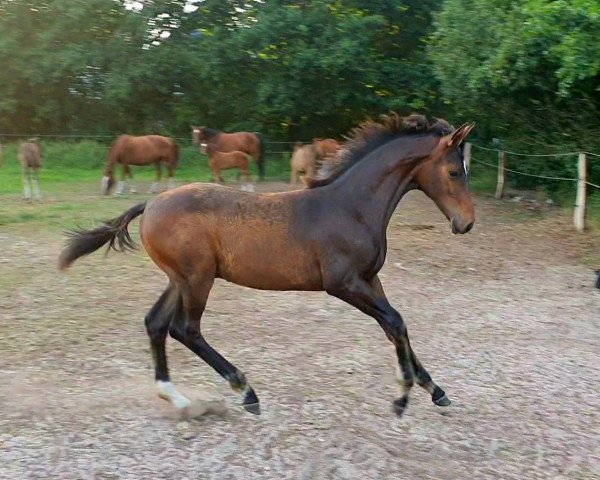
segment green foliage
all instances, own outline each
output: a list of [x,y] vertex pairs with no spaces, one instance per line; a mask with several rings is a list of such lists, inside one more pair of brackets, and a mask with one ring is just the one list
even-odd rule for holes
[[218,128],[259,130],[275,137],[292,139],[341,134],[368,116],[391,110],[426,110],[437,103],[436,85],[425,60],[423,40],[427,34],[434,1],[348,1],[316,0],[311,2],[278,0],[266,2],[206,0],[197,11],[185,13],[183,1],[145,2],[143,11],[127,10],[115,0],[54,0],[41,4],[24,0],[0,0],[0,99],[0,131],[7,133],[151,133],[188,134],[190,123],[211,125]]
[[[307,140],[316,136],[340,136],[368,116],[375,117],[392,109],[404,113],[415,111],[448,118],[454,123],[476,120],[475,140],[488,146],[495,137],[504,148],[535,153],[584,150],[600,152],[598,125],[600,109],[600,3],[596,0],[266,0],[204,0],[189,12],[185,0],[143,1],[143,10],[128,9],[126,0],[0,0],[0,133],[84,134],[159,133],[188,138],[190,124],[206,125],[225,130],[261,130],[271,140]],[[573,177],[575,158],[508,159],[524,171]],[[94,149],[89,144],[78,160],[75,148],[63,152],[68,169],[80,162],[97,169],[102,156],[88,157]],[[591,180],[600,184],[600,161],[590,162]],[[517,177],[515,185],[534,188],[538,184],[528,177]]]
[[[498,137],[505,148],[532,153],[575,151],[600,151],[600,138],[598,134],[598,119],[600,114],[600,4],[594,0],[536,0],[514,1],[488,0],[446,0],[442,8],[435,16],[435,31],[431,37],[429,55],[443,95],[457,118],[476,119],[478,139],[483,143]],[[576,157],[534,159],[521,157],[510,161],[520,170],[530,173],[543,173],[547,175],[576,177]],[[591,159],[590,172],[592,180],[600,181],[600,165],[596,159]],[[517,177],[514,182],[519,186],[534,187],[538,181],[529,177]],[[549,188],[561,188],[551,183]]]

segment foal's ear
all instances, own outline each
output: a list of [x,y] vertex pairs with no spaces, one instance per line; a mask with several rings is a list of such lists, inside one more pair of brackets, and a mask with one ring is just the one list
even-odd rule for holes
[[447,143],[447,146],[450,147],[461,144],[474,127],[476,122],[472,122],[470,123],[466,123],[461,126],[453,132],[450,138]]

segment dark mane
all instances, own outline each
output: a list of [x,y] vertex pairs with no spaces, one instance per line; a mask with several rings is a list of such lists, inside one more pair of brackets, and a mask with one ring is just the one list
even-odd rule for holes
[[340,164],[323,178],[319,178],[307,180],[307,188],[317,188],[331,183],[377,148],[399,136],[418,135],[429,135],[444,136],[454,131],[454,127],[442,119],[435,119],[431,125],[424,115],[413,114],[403,117],[394,113],[382,116],[382,120],[378,122],[369,119],[351,131],[347,141],[342,146],[340,153]]

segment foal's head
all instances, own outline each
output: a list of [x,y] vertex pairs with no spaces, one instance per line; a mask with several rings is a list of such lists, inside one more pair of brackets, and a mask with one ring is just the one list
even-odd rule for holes
[[454,131],[441,137],[438,144],[429,157],[417,171],[414,180],[418,188],[432,199],[451,223],[452,232],[463,234],[470,231],[475,221],[474,206],[468,186],[468,174],[464,161],[462,147],[465,138],[473,128],[474,124],[465,124]]

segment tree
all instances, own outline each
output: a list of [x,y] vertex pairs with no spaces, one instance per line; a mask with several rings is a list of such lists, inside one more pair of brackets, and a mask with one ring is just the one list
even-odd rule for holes
[[566,147],[592,149],[597,142],[589,129],[590,124],[596,130],[600,103],[597,91],[600,86],[600,4],[594,0],[537,0],[515,1],[485,0],[447,0],[442,9],[435,17],[436,27],[429,49],[434,71],[440,82],[442,93],[462,117],[477,117],[488,134],[507,137],[521,143],[523,148],[551,143]]

